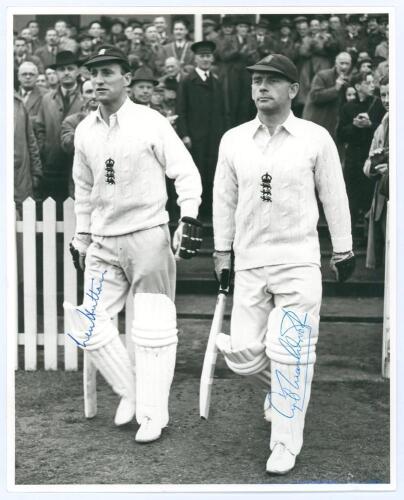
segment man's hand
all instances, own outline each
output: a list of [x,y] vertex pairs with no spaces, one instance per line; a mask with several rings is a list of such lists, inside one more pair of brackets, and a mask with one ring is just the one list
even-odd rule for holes
[[202,244],[202,224],[199,220],[186,216],[181,219],[178,227],[173,236],[173,240],[172,245],[176,260],[185,259],[189,259],[195,256],[199,250]]
[[359,128],[369,128],[372,124],[367,113],[359,113],[353,120],[354,127],[355,126]]
[[388,164],[386,163],[381,163],[374,167],[374,169],[377,174],[384,175],[388,170]]
[[231,251],[215,251],[213,254],[215,273],[216,278],[219,283],[220,281],[221,275],[223,270],[231,270]]
[[330,261],[330,266],[336,277],[336,280],[341,283],[346,281],[353,273],[355,269],[355,257],[353,251],[338,253],[334,252]]
[[91,234],[87,233],[76,233],[69,245],[69,249],[72,256],[74,266],[78,270],[85,271],[85,259],[86,253],[88,248],[91,243]]
[[342,86],[346,85],[347,83],[347,78],[343,75],[339,75],[337,79],[336,80],[335,86],[337,90],[340,90]]
[[182,140],[185,146],[189,149],[191,149],[192,145],[192,142],[190,137],[188,136],[186,136],[182,138]]

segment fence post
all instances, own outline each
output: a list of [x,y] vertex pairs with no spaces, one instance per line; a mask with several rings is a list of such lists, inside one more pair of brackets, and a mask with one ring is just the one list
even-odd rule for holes
[[44,307],[44,366],[45,370],[57,370],[57,364],[58,328],[57,325],[57,267],[56,262],[57,258],[56,241],[56,203],[51,197],[43,202],[43,285]]
[[385,276],[384,303],[383,326],[383,335],[382,358],[382,376],[390,379],[390,290],[389,292],[390,285],[390,266],[389,262],[390,254],[389,219],[389,202],[387,202],[386,230],[385,253]]
[[17,250],[18,252],[17,238],[20,238],[21,236],[17,231],[17,221],[19,220],[19,216],[17,212],[16,204],[14,202],[14,226],[15,224],[14,237],[12,243],[13,264],[12,277],[14,287],[13,291],[15,299],[15,314],[14,318],[16,330],[15,333],[16,336],[14,344],[15,348],[15,355],[14,366],[15,370],[18,370],[19,364],[18,356],[19,344],[18,334],[19,332],[19,314],[18,293],[18,289],[19,285],[18,280],[18,259]]
[[[69,248],[69,244],[74,234],[75,228],[74,199],[68,198],[63,204],[63,217],[64,223],[63,228],[64,232],[63,247],[63,251],[64,285],[64,299],[76,305],[77,303],[77,272],[73,264]],[[77,348],[71,340],[65,334],[64,345],[64,354],[65,370],[78,370],[78,355]],[[66,333],[67,326],[66,317],[64,320],[64,332]]]
[[23,266],[24,288],[24,327],[25,333],[24,358],[25,370],[37,370],[37,287],[36,278],[37,274],[36,269],[36,209],[34,199],[28,198],[23,203]]

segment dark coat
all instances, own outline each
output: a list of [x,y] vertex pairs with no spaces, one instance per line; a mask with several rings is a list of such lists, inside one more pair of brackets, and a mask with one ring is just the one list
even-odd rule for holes
[[205,83],[194,69],[180,84],[177,95],[177,133],[182,138],[189,136],[192,142],[191,153],[196,164],[201,174],[202,180],[205,186],[210,186],[213,182],[220,140],[227,127],[222,84],[218,78],[210,72],[210,77]]
[[[46,67],[50,65],[55,64],[56,60],[56,54],[52,54],[49,50],[47,45],[44,45],[36,50],[34,54],[41,60],[44,68],[46,69]],[[56,53],[60,50],[56,49]]]
[[335,141],[336,131],[340,108],[345,99],[345,85],[338,90],[334,87],[338,76],[335,68],[321,70],[313,79],[312,86],[307,98],[302,117],[304,119],[312,121],[326,128]]
[[256,40],[252,37],[247,37],[244,45],[241,45],[237,36],[220,34],[216,41],[216,50],[215,54],[217,63],[219,68],[219,73],[223,82],[226,100],[226,104],[230,122],[229,125],[233,127],[252,119],[256,112],[255,107],[251,98],[251,79],[246,67],[257,62],[257,49]]
[[55,199],[62,199],[67,196],[68,188],[68,179],[70,175],[72,161],[71,156],[62,150],[60,137],[61,131],[61,125],[64,118],[80,111],[84,103],[83,99],[78,88],[71,98],[69,109],[64,110],[62,96],[60,88],[56,90],[48,93],[43,96],[36,123],[36,130],[42,158],[44,170],[44,174],[45,196],[51,196]]
[[16,202],[22,202],[28,197],[34,195],[34,186],[38,185],[42,176],[42,167],[37,142],[33,130],[31,120],[21,98],[16,94],[14,94],[14,198]]

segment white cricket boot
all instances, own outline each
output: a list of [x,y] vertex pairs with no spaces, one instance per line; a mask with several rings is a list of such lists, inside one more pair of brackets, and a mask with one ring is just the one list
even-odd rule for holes
[[115,414],[114,422],[116,426],[124,425],[132,421],[135,415],[136,411],[136,402],[133,400],[126,397],[122,397],[119,404]]
[[135,437],[135,441],[140,443],[144,443],[151,442],[156,440],[161,437],[162,429],[160,423],[146,416],[142,421],[140,427],[137,432]]
[[286,474],[295,467],[296,456],[287,449],[283,443],[275,443],[275,445],[266,465],[266,471],[271,474],[275,474],[280,475]]

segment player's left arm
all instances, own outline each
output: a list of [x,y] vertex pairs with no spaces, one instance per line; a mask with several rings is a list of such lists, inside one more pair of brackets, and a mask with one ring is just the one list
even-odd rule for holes
[[333,254],[330,263],[338,281],[345,281],[353,273],[355,265],[355,259],[352,248],[352,242],[351,221],[347,194],[343,177],[341,164],[336,146],[329,133],[323,128],[317,140],[318,150],[314,171],[316,188],[323,206],[331,237],[333,250]]
[[197,218],[199,206],[201,202],[202,186],[200,175],[198,170],[192,159],[190,154],[168,121],[164,118],[159,116],[159,132],[157,140],[154,145],[154,152],[161,165],[163,165],[166,175],[174,181],[178,199],[177,203],[180,207],[181,215],[178,228],[175,233],[173,239],[173,248],[177,258],[190,258],[196,255],[202,244],[202,225]]

